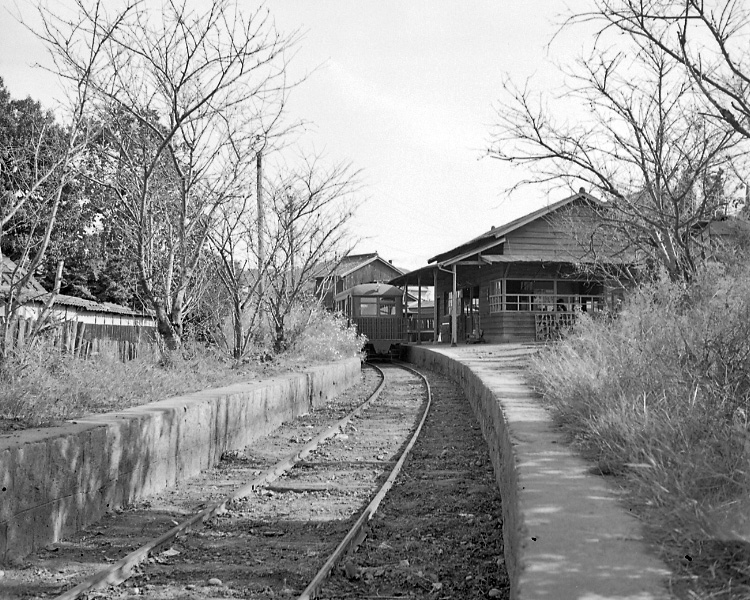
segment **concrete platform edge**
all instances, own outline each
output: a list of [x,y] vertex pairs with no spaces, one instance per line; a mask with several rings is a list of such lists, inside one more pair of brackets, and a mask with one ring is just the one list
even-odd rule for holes
[[0,562],[16,560],[97,520],[106,513],[193,476],[217,463],[225,451],[242,448],[289,420],[308,412],[355,383],[362,367],[358,357],[255,383],[238,384],[176,397],[114,413],[93,416],[59,427],[24,431],[0,439]]
[[665,585],[670,572],[651,551],[643,539],[640,524],[618,500],[618,494],[604,479],[591,473],[591,466],[574,451],[523,378],[523,368],[519,368],[513,344],[471,347],[409,346],[406,351],[409,362],[442,373],[460,385],[467,397],[486,440],[502,498],[504,551],[513,600],[659,600],[672,598]]

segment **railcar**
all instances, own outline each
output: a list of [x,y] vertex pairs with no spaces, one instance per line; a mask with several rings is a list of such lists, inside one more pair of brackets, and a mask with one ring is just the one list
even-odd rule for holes
[[367,337],[366,352],[371,356],[398,356],[402,345],[406,341],[407,331],[407,318],[403,300],[404,292],[399,288],[385,283],[368,283],[356,285],[335,295],[336,309],[345,316],[350,325],[355,325],[358,332]]

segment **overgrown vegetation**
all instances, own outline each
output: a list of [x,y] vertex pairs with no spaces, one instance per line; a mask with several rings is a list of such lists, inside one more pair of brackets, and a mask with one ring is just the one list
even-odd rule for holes
[[593,319],[582,315],[571,337],[536,356],[529,376],[583,451],[595,460],[602,474],[618,476],[632,493],[633,502],[639,505],[664,546],[665,557],[684,582],[697,585],[711,598],[746,597],[750,594],[750,522],[745,517],[750,481],[750,266],[741,263],[736,266],[709,265],[701,269],[691,283],[663,280],[641,286],[631,293],[619,315],[613,319]]
[[[246,359],[271,323],[276,354],[288,348],[287,319],[310,300],[317,276],[323,276],[352,244],[347,227],[358,201],[357,171],[347,161],[331,165],[321,157],[297,150],[291,135],[301,123],[288,120],[284,112],[289,91],[301,82],[290,80],[286,67],[300,39],[298,32],[281,33],[265,7],[248,7],[234,0],[212,0],[199,6],[180,0],[156,8],[135,0],[112,6],[101,0],[73,0],[70,11],[42,2],[35,3],[39,26],[32,30],[51,54],[51,69],[68,88],[57,113],[45,112],[34,100],[13,100],[0,79],[0,206],[0,260],[0,365],[11,358],[16,342],[12,334],[21,318],[39,322],[25,336],[32,339],[41,334],[59,293],[125,305],[152,314],[166,362],[179,361],[182,345],[194,334],[223,348],[234,360]],[[233,335],[225,335],[228,321]]]
[[115,352],[103,352],[87,360],[64,353],[50,343],[41,343],[16,349],[0,372],[0,433],[29,427],[54,425],[89,414],[120,410],[193,391],[258,379],[319,363],[355,356],[360,353],[364,342],[343,320],[318,308],[306,308],[295,313],[290,350],[283,354],[275,356],[261,346],[255,348],[253,354],[240,361],[230,359],[218,349],[194,342],[184,344],[180,360],[164,365],[160,351],[144,352],[136,359],[124,363]]

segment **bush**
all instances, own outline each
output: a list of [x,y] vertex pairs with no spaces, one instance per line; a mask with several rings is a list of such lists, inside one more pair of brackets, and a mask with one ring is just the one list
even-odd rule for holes
[[62,352],[48,340],[17,350],[0,368],[0,429],[53,425],[89,414],[114,411],[190,392],[273,375],[294,368],[356,356],[362,351],[363,341],[344,320],[314,305],[295,311],[290,319],[289,337],[290,345],[284,355],[274,356],[258,348],[254,358],[237,361],[230,359],[215,346],[208,346],[193,339],[186,340],[178,357],[158,352],[144,352],[135,360],[121,362],[115,347],[85,360]]
[[0,371],[0,419],[8,426],[10,421],[21,427],[53,425],[65,420],[79,418],[87,414],[115,411],[185,393],[245,380],[264,375],[269,367],[265,365],[244,365],[240,369],[217,353],[195,343],[187,343],[181,359],[165,366],[158,352],[145,352],[138,358],[125,362],[120,360],[115,346],[88,359],[77,358],[61,351],[48,341],[18,350],[7,360]]
[[301,307],[292,314],[288,335],[289,346],[285,356],[291,359],[314,362],[339,360],[345,358],[361,355],[365,341],[363,337],[357,335],[356,328],[348,326],[345,318],[330,312],[315,303],[311,306]]
[[531,381],[553,408],[557,418],[569,428],[578,444],[597,461],[602,472],[627,476],[648,505],[668,508],[671,514],[683,515],[685,527],[711,528],[707,517],[717,505],[727,504],[746,495],[750,489],[750,311],[750,268],[712,266],[700,273],[690,285],[663,281],[640,287],[630,294],[620,315],[612,320],[598,320],[582,316],[570,337],[540,354],[532,363]]

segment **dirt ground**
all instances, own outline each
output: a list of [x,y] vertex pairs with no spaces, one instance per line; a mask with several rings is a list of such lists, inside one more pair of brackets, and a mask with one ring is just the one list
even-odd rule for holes
[[489,598],[509,598],[509,583],[503,554],[501,501],[486,446],[467,401],[456,385],[438,374],[428,372],[435,398],[433,410],[399,478],[373,521],[372,530],[362,546],[330,580],[321,598],[385,598],[394,597],[456,599]]

